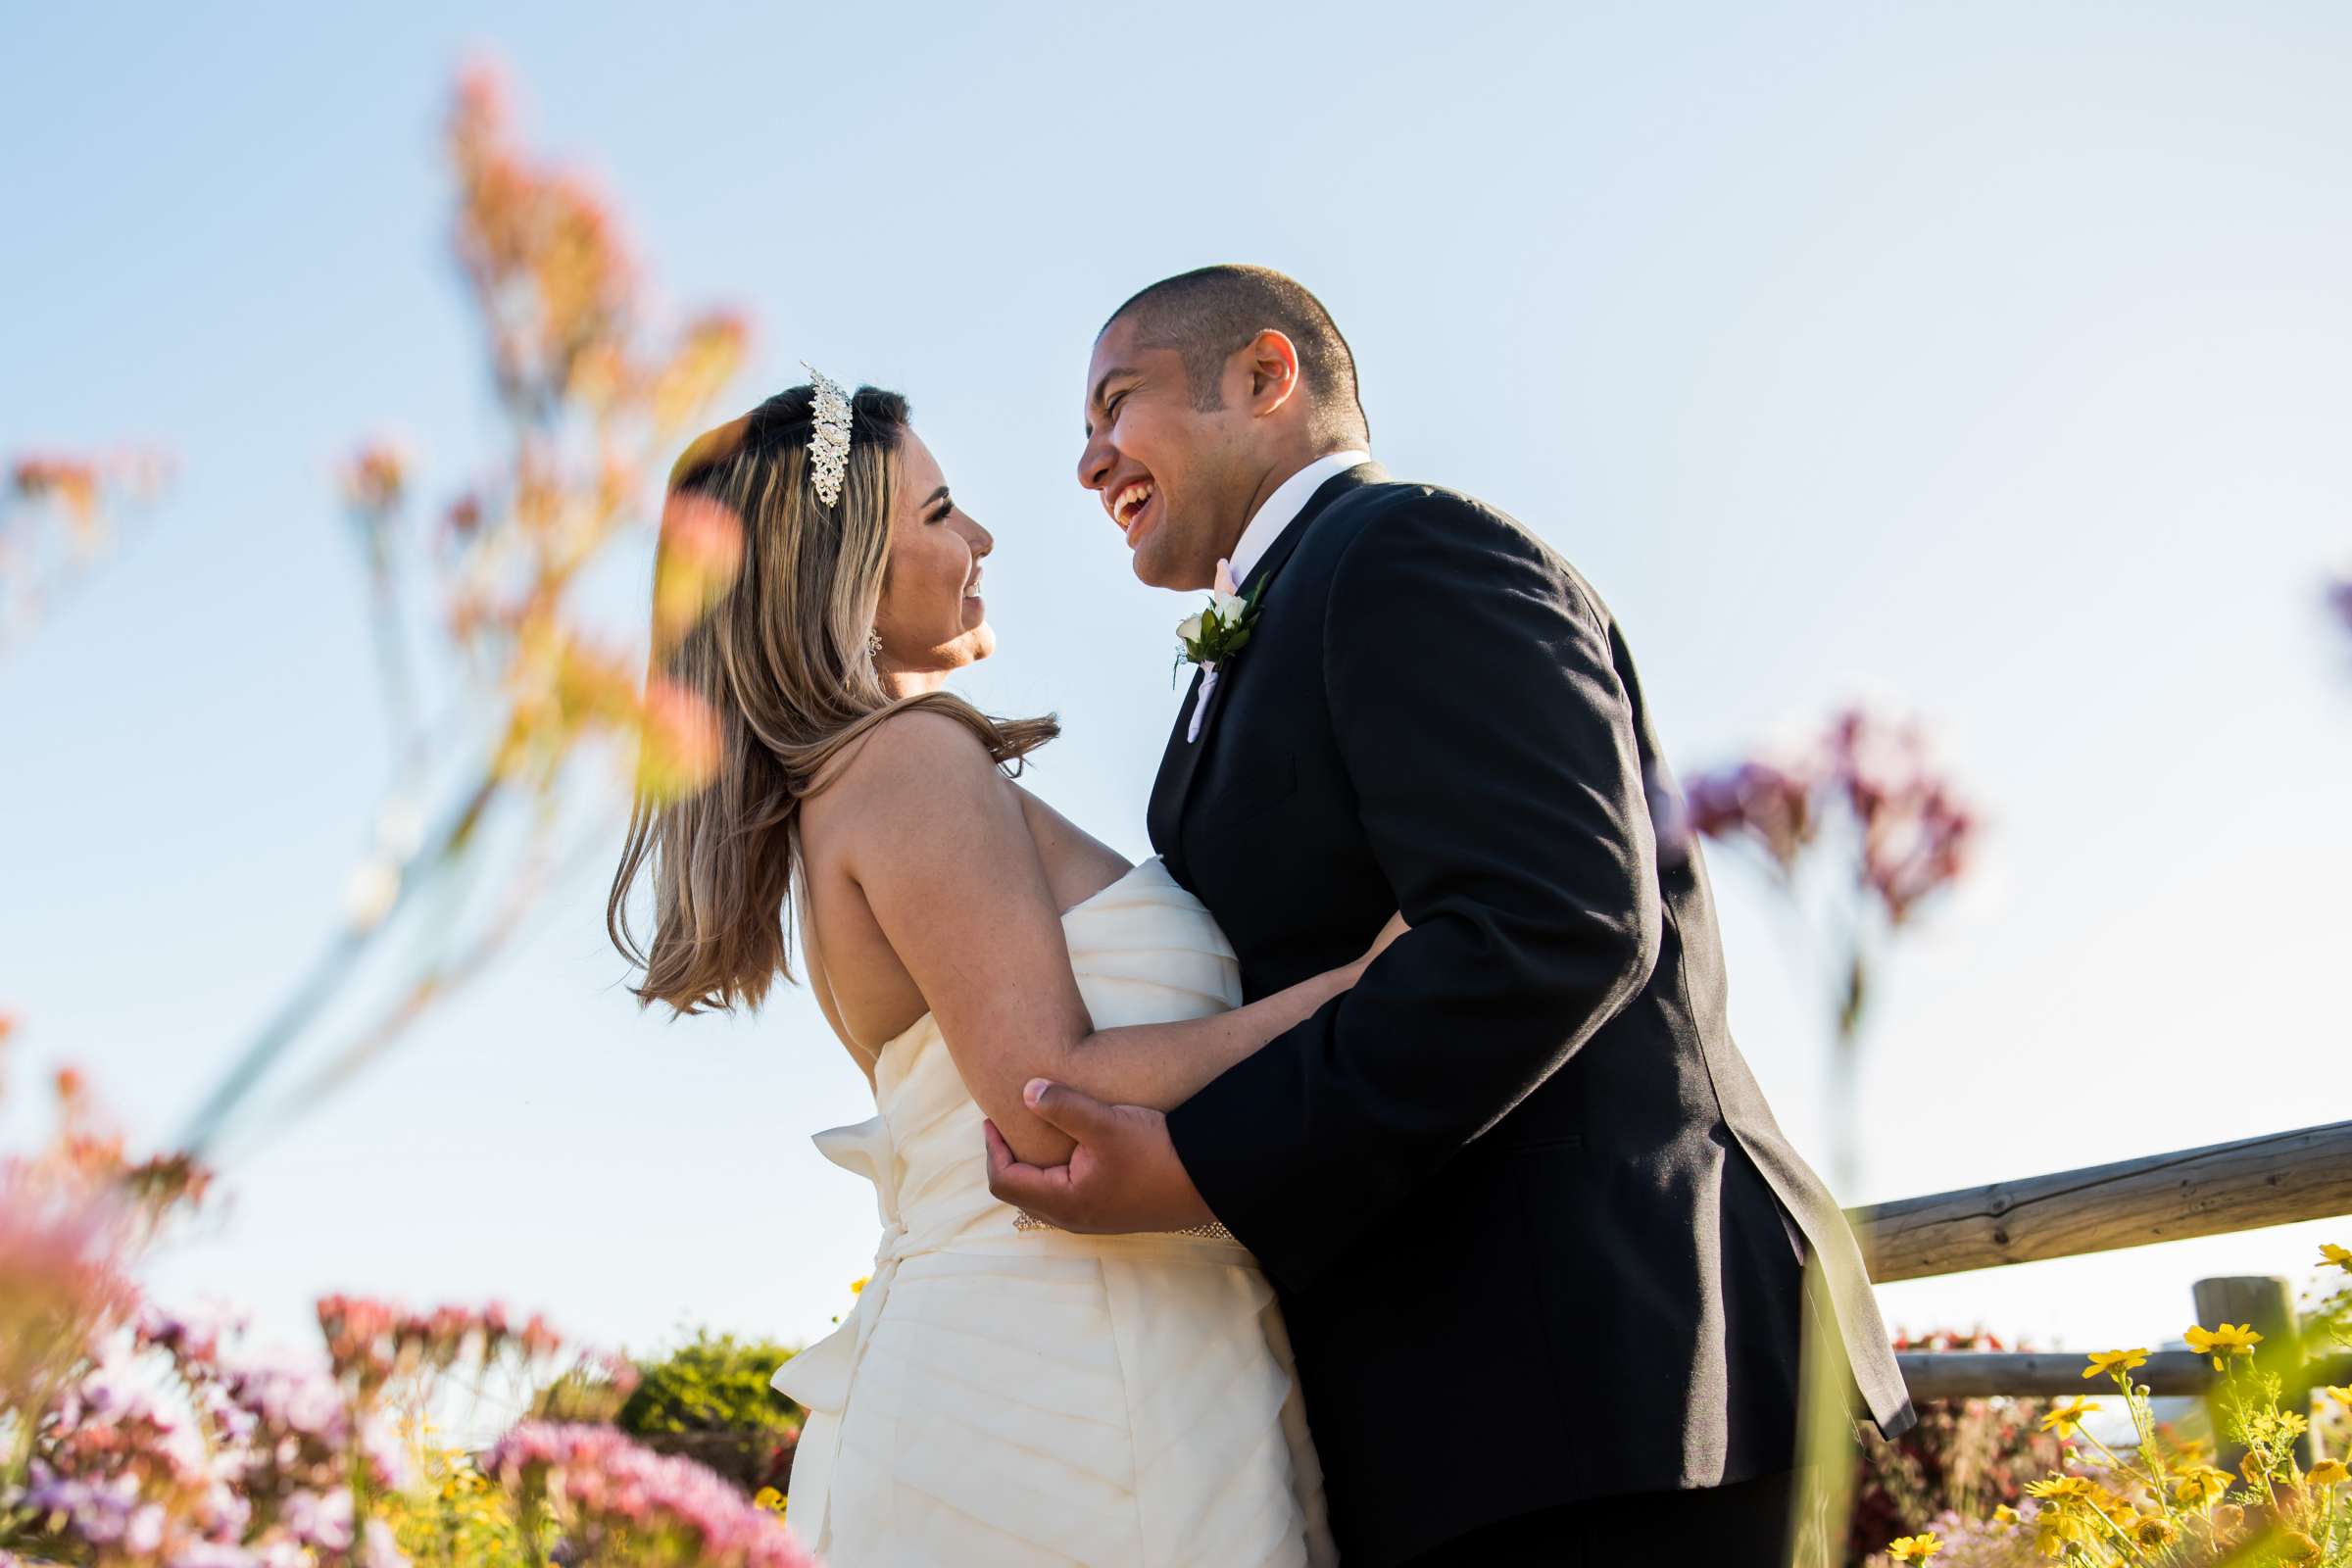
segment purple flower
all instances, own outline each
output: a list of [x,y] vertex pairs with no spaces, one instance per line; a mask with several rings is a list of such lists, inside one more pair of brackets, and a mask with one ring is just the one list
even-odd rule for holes
[[228,1541],[217,1540],[197,1540],[180,1546],[165,1559],[165,1568],[257,1568],[261,1560],[252,1549]]
[[367,1521],[356,1556],[359,1568],[410,1568],[410,1561],[398,1545],[395,1533],[388,1522],[380,1518],[371,1518]]
[[1919,902],[1956,881],[1969,865],[1979,826],[1976,815],[1935,767],[1925,733],[1916,721],[1890,719],[1857,708],[1837,716],[1831,741],[1835,769],[1862,837],[1864,889],[1878,898],[1891,924],[1902,925]]
[[137,1508],[131,1513],[122,1537],[122,1544],[127,1550],[136,1555],[151,1555],[163,1544],[167,1515],[162,1503],[150,1502]]
[[1814,801],[1817,774],[1809,760],[1792,758],[1756,759],[1697,775],[1687,795],[1690,827],[1701,836],[1723,840],[1744,837],[1754,842],[1785,873],[1792,868],[1800,852],[1814,837],[1818,824]]
[[1644,793],[1658,854],[1662,864],[1681,865],[1689,859],[1694,831],[1689,804],[1662,763],[1654,762],[1644,769]]
[[168,1311],[152,1302],[142,1303],[134,1328],[136,1344],[164,1351],[184,1369],[196,1363],[210,1363],[218,1360],[223,1337],[242,1332],[246,1325],[242,1315],[213,1311],[185,1313]]
[[319,1370],[283,1359],[264,1359],[227,1369],[222,1385],[230,1399],[253,1419],[256,1429],[252,1435],[267,1446],[273,1436],[307,1439],[328,1447],[341,1447],[348,1426],[348,1411],[341,1389]]
[[70,1533],[95,1545],[105,1546],[124,1543],[132,1533],[133,1521],[143,1513],[138,1477],[128,1474],[93,1479],[59,1477],[48,1473],[48,1466],[36,1462],[34,1483],[25,1489],[24,1501],[31,1509],[64,1514]]
[[1887,716],[1857,705],[1836,713],[1815,743],[1801,750],[1751,759],[1701,774],[1690,786],[1688,811],[1693,832],[1721,841],[1746,841],[1761,849],[1786,878],[1834,813],[1843,815],[1858,845],[1857,889],[1878,904],[1890,924],[1902,925],[1921,902],[1958,880],[1970,865],[1981,826],[1979,817],[1938,771],[1924,730],[1915,720]]
[[354,1503],[349,1490],[340,1488],[324,1494],[304,1490],[295,1491],[285,1498],[279,1514],[281,1524],[298,1543],[328,1552],[341,1553],[353,1544]]

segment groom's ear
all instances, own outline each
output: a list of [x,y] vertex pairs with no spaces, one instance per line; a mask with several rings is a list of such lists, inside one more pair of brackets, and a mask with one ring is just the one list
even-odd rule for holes
[[1300,389],[1299,358],[1294,342],[1283,332],[1268,327],[1261,331],[1236,354],[1246,377],[1246,401],[1250,414],[1257,416],[1270,415],[1286,406]]

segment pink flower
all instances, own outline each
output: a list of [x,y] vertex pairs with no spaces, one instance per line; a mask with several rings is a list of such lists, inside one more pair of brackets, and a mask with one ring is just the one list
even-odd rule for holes
[[0,1163],[0,1405],[37,1408],[44,1401],[40,1391],[84,1351],[97,1333],[129,1315],[138,1300],[137,1291],[121,1269],[128,1235],[127,1215],[120,1204],[41,1182],[31,1170],[13,1161]]
[[517,1426],[481,1457],[481,1469],[529,1505],[542,1498],[553,1510],[584,1560],[599,1560],[637,1535],[681,1532],[690,1539],[692,1560],[719,1568],[816,1568],[784,1532],[780,1522],[711,1471],[684,1459],[656,1454],[612,1428],[533,1422]]

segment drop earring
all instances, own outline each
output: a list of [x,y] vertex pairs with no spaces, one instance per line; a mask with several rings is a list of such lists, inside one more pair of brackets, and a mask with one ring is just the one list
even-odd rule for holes
[[870,631],[866,642],[866,650],[871,661],[878,662],[883,650],[883,644],[878,630]]

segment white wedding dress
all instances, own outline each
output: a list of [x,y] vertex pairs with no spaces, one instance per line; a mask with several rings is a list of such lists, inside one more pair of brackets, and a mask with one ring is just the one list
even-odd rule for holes
[[[808,1409],[791,1474],[787,1527],[831,1568],[1032,1568],[1048,1564],[1243,1568],[1334,1564],[1320,1478],[1274,1293],[1250,1253],[1230,1238],[1171,1234],[1097,1238],[1016,1226],[1016,1212],[988,1192],[981,1119],[929,1015],[882,1048],[875,1069],[876,1118],[815,1136],[828,1159],[874,1182],[884,1230],[871,1277],[839,1330],[783,1364],[772,1385]],[[1211,915],[1151,859],[1062,916],[1077,984],[1097,1028],[1192,1019],[1239,1004],[1238,964]]]

